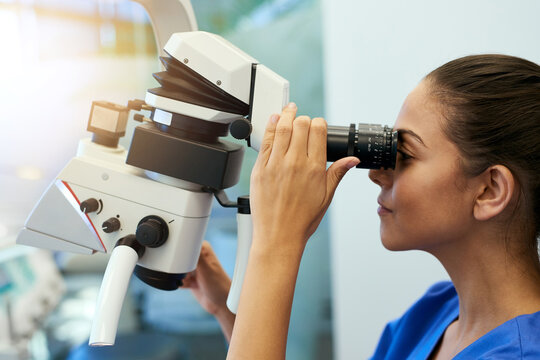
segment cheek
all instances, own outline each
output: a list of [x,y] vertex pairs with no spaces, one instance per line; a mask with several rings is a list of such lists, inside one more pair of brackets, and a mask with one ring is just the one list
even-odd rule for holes
[[392,190],[392,202],[395,210],[389,217],[381,220],[381,237],[385,246],[393,250],[418,249],[425,249],[431,246],[457,238],[463,233],[469,212],[466,204],[464,192],[457,187],[454,173],[450,171],[430,172],[439,175],[435,176],[419,171],[415,173],[405,174],[395,181]]

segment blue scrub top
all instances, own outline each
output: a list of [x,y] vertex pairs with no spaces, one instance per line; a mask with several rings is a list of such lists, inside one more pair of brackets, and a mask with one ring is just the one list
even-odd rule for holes
[[[400,360],[409,359],[428,359],[447,328],[458,317],[459,311],[458,297],[452,282],[439,282],[434,285],[400,318],[388,324],[384,330],[372,359]],[[504,323],[487,333],[455,356],[453,360],[478,359],[540,359],[540,311],[532,314],[521,315]]]

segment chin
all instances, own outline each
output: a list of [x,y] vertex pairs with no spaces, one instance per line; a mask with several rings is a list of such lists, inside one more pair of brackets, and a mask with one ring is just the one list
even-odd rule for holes
[[384,241],[383,239],[382,243],[385,249],[392,251],[399,251],[412,250],[408,247],[402,245],[404,244],[400,244],[392,241],[393,240]]
[[411,242],[404,239],[400,236],[386,232],[381,228],[381,240],[382,244],[387,250],[394,251],[402,251],[411,250],[415,248],[411,247]]

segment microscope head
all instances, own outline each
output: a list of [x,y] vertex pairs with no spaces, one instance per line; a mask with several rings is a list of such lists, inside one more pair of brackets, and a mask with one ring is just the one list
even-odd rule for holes
[[218,35],[200,31],[173,34],[163,50],[168,56],[160,57],[165,70],[153,75],[162,87],[148,89],[145,100],[153,109],[151,116],[154,123],[136,127],[127,159],[128,164],[156,173],[210,187],[218,190],[227,188],[238,183],[244,146],[218,139],[230,133],[238,139],[246,139],[255,150],[259,149],[266,124],[272,113],[279,113],[289,100],[289,82],[284,79]]

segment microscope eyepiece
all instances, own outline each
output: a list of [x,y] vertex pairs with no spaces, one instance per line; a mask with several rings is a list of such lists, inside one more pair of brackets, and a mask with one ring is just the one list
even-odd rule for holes
[[382,168],[387,169],[394,169],[396,161],[398,137],[397,131],[387,126],[371,124],[359,124],[357,129],[354,123],[348,127],[344,126],[328,126],[327,143],[327,161],[334,161],[347,156],[354,156],[360,159],[360,163],[356,168],[378,169]]

